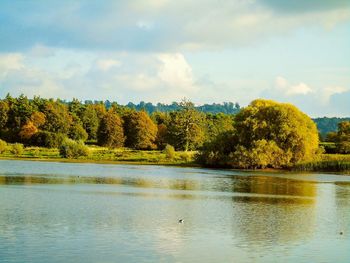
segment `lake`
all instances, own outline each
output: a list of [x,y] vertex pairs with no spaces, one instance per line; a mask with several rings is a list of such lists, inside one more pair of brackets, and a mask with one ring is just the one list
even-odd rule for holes
[[157,166],[64,163],[0,160],[0,262],[140,262],[329,262],[350,262],[350,176],[323,174],[306,174],[274,172],[250,172]]

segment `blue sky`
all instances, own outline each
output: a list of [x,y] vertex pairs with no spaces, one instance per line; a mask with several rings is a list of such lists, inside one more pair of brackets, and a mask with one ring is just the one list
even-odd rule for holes
[[45,97],[114,100],[120,103],[147,101],[168,103],[186,97],[197,104],[228,101],[238,102],[244,106],[255,98],[266,98],[293,103],[311,116],[350,116],[350,0],[296,0],[292,1],[272,0],[214,0],[188,1],[181,0],[89,1],[1,0],[0,8],[0,97],[5,96],[9,92],[15,96],[23,93],[29,96],[38,95]]

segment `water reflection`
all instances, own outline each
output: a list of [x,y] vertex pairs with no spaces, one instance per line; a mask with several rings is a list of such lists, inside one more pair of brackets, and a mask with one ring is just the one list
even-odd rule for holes
[[[257,262],[318,262],[314,259],[321,255],[325,262],[331,262],[329,255],[330,250],[337,254],[336,262],[349,262],[350,256],[344,247],[349,246],[350,216],[350,188],[348,183],[321,183],[280,176],[261,174],[213,171],[194,169],[179,169],[155,167],[135,168],[116,168],[108,166],[105,171],[100,167],[86,166],[85,175],[79,167],[75,176],[71,167],[67,165],[68,172],[54,173],[40,172],[25,173],[19,167],[15,175],[13,166],[10,174],[2,167],[0,178],[0,255],[5,261],[22,262],[44,262],[48,256],[55,262],[113,262],[117,260],[121,262]],[[178,218],[185,218],[185,224],[178,224]],[[339,230],[344,230],[344,235],[339,237]]]

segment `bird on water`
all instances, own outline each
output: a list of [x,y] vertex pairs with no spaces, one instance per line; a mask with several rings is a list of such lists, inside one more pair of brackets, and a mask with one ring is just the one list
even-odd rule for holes
[[179,219],[178,222],[179,224],[184,223],[184,219]]

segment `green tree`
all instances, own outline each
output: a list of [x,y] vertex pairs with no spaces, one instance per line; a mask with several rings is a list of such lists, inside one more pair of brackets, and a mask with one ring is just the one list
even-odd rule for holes
[[72,139],[76,141],[81,141],[85,142],[87,140],[88,136],[88,134],[83,127],[78,121],[74,122],[73,122],[70,128],[68,136]]
[[176,111],[170,113],[170,119],[168,125],[168,129],[169,143],[175,146],[176,149],[188,151],[197,148],[203,144],[205,136],[204,131],[204,114],[196,110],[193,103],[184,100],[181,103],[181,110]]
[[[318,149],[318,134],[315,123],[306,115],[290,104],[280,103],[268,100],[255,100],[247,107],[243,109],[236,115],[234,125],[234,130],[231,136],[220,138],[219,135],[221,149],[215,146],[217,140],[210,144],[204,146],[198,159],[208,165],[212,164],[212,160],[219,159],[219,163],[232,167],[252,168],[275,167],[289,166],[304,161],[309,161],[313,159]],[[228,156],[221,160],[222,156]],[[210,156],[217,156],[212,158]]]
[[[83,127],[86,131],[88,134],[88,139],[93,140],[97,139],[97,133],[99,125],[99,119],[98,114],[96,110],[96,105],[87,105],[85,109],[82,111],[81,115],[81,119]],[[103,116],[104,115],[101,115],[101,119]]]
[[125,146],[135,149],[155,149],[156,147],[155,141],[157,134],[157,126],[151,119],[148,114],[144,111],[138,112],[134,111],[124,117],[125,136],[126,136]]
[[44,114],[46,118],[46,122],[45,123],[42,127],[43,130],[51,132],[56,133],[68,134],[71,125],[73,121],[73,119],[71,115],[68,110],[68,107],[60,102],[61,101],[53,101],[51,100],[46,102],[43,108],[43,114]]
[[346,154],[350,153],[350,121],[343,121],[338,124],[338,128],[337,139],[336,138],[337,144],[337,149],[339,153],[343,153]]
[[97,136],[98,142],[99,145],[109,147],[122,147],[124,144],[125,139],[124,135],[123,126],[123,122],[119,115],[117,114],[111,109],[105,115],[102,119],[99,127]]
[[6,126],[8,119],[8,113],[10,108],[9,107],[8,103],[5,101],[0,101],[0,129],[2,129]]
[[62,157],[71,159],[76,158],[83,156],[88,156],[89,154],[89,148],[81,141],[78,142],[70,139],[65,139],[60,146],[59,149],[60,154]]

